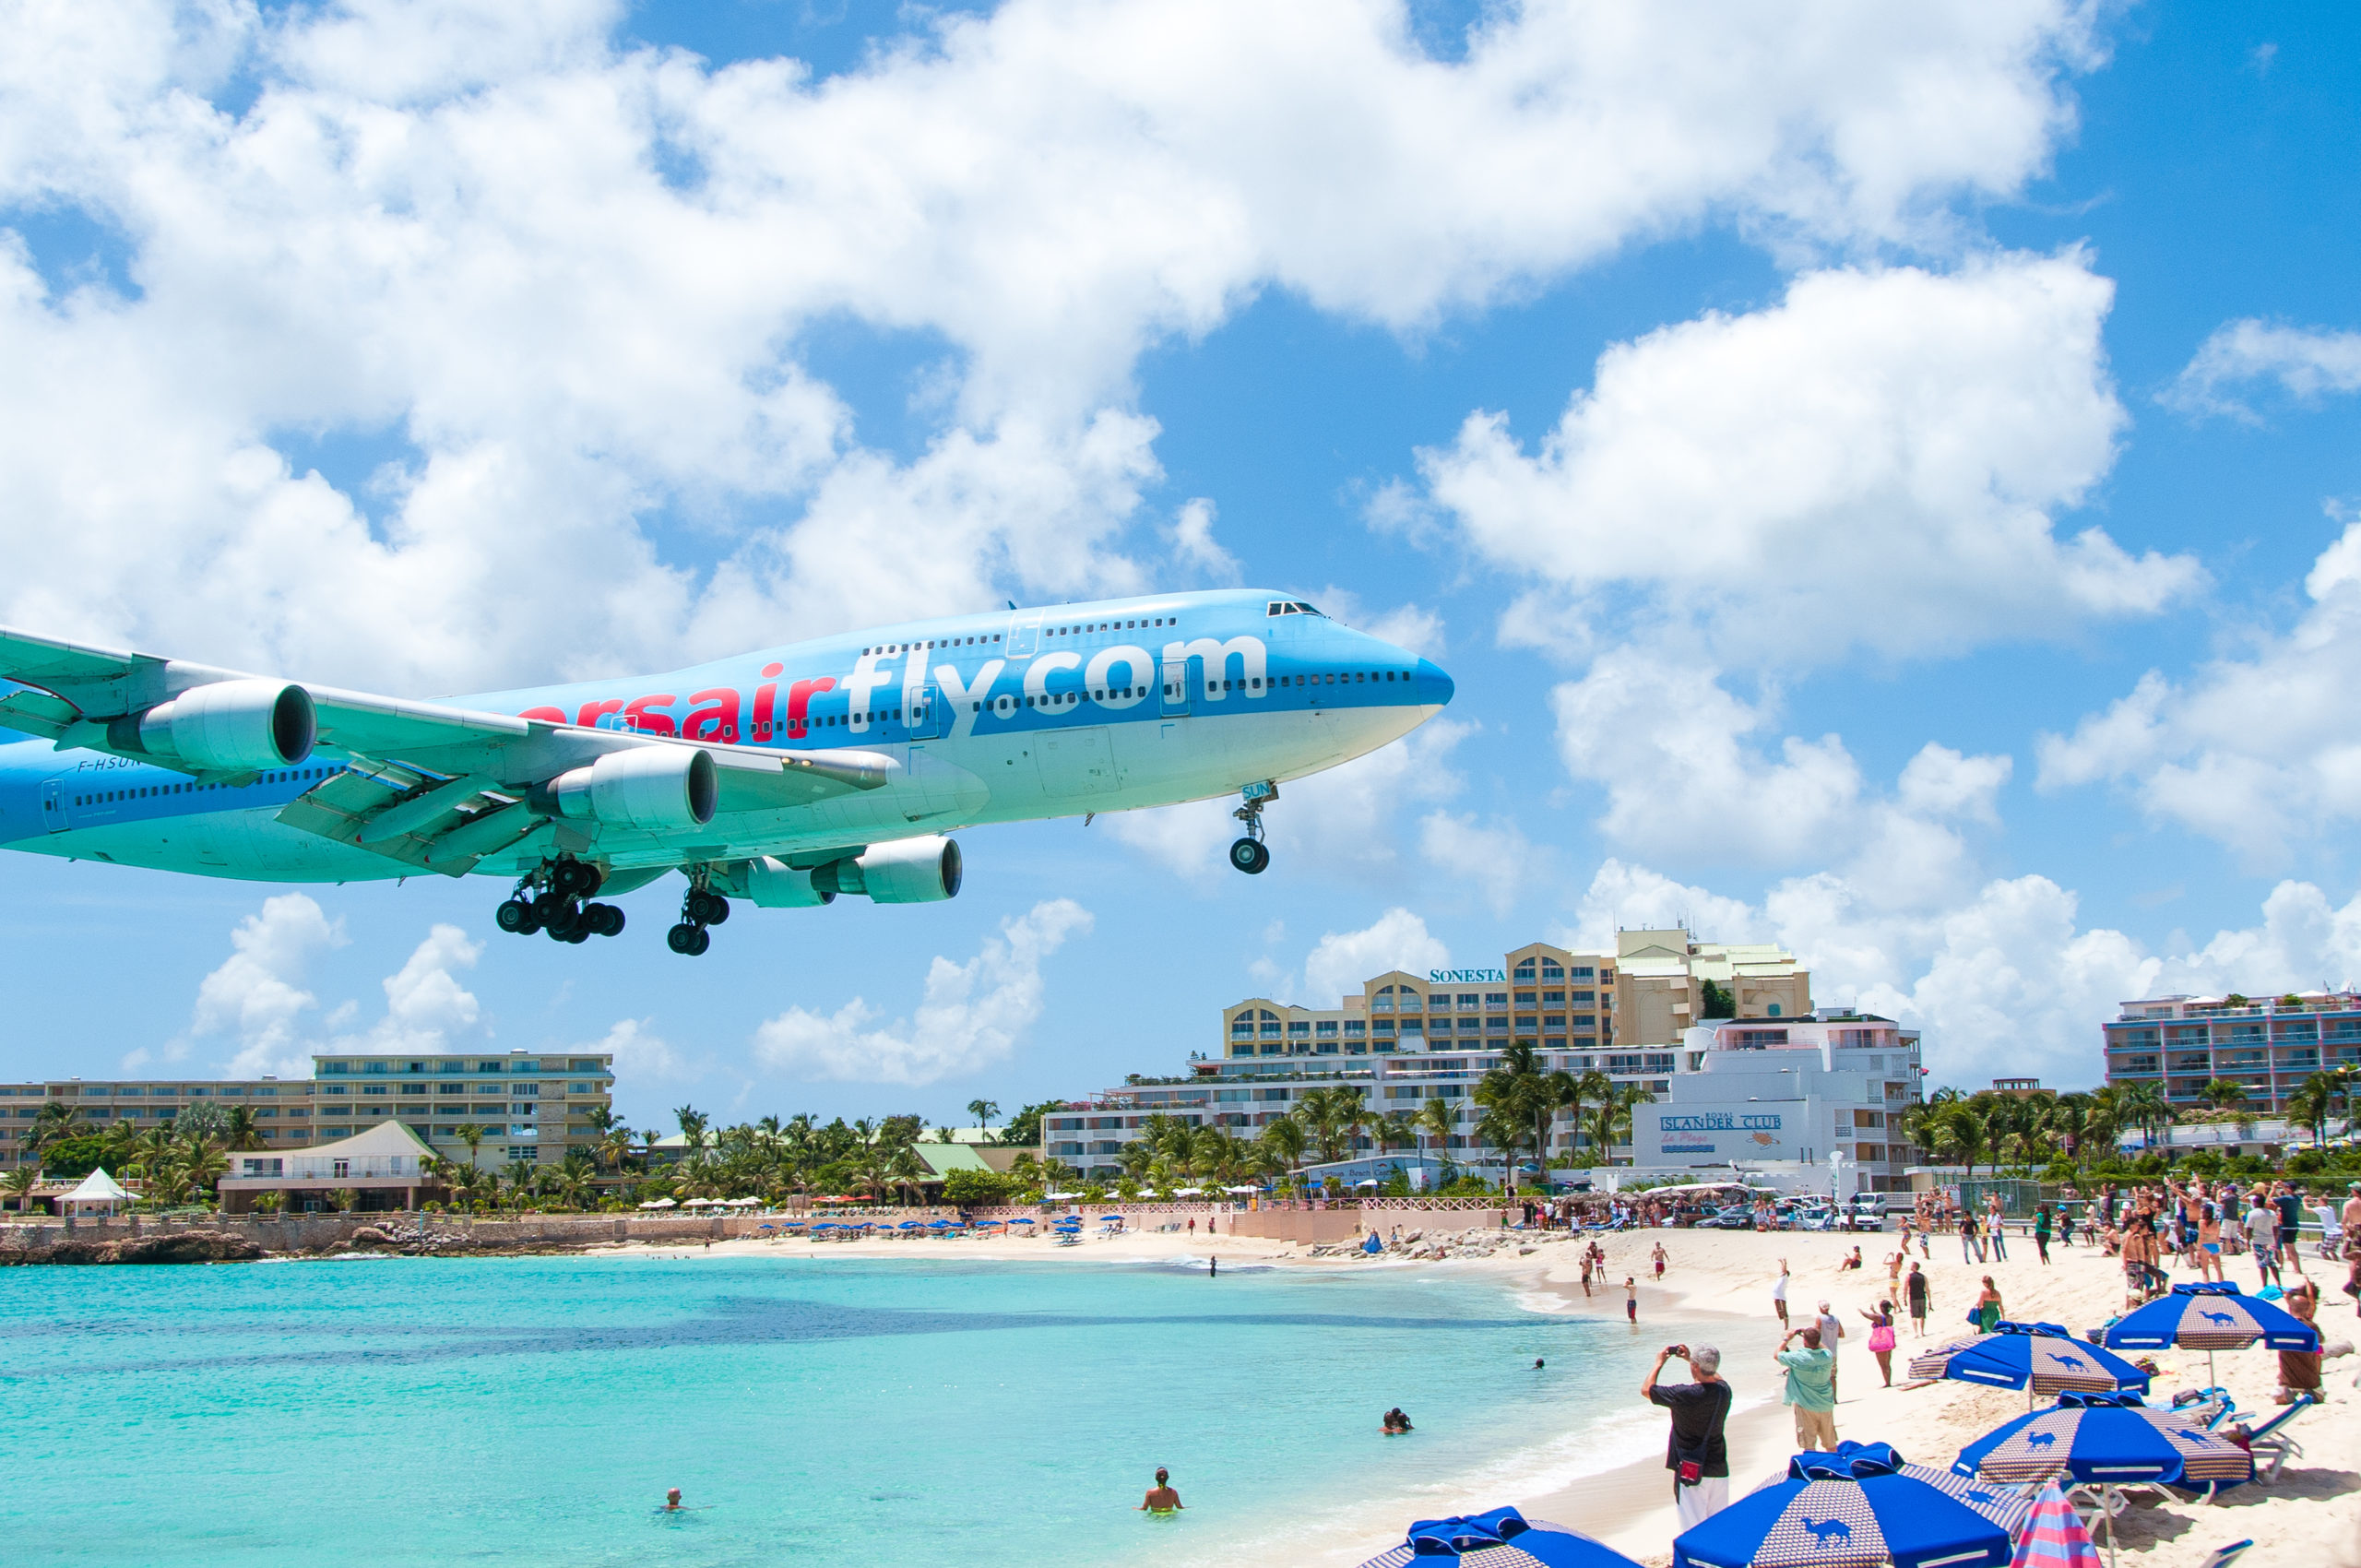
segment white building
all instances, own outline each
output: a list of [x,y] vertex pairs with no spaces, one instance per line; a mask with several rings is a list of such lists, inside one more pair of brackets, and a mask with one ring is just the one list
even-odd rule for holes
[[327,1207],[335,1192],[348,1189],[358,1194],[357,1208],[416,1210],[422,1191],[440,1188],[426,1168],[435,1152],[404,1123],[387,1120],[338,1142],[285,1152],[242,1152],[232,1157],[232,1170],[217,1182],[224,1214],[249,1213],[255,1196],[267,1192],[279,1193],[290,1210]]
[[1687,1030],[1683,1066],[1655,1100],[1633,1108],[1632,1163],[1643,1170],[1701,1170],[1786,1165],[1825,1168],[1833,1154],[1856,1163],[1862,1191],[1891,1192],[1906,1188],[1905,1169],[1916,1156],[1900,1130],[1903,1112],[1922,1099],[1919,1033],[1876,1016],[1825,1010],[1806,1018],[1726,1020]]

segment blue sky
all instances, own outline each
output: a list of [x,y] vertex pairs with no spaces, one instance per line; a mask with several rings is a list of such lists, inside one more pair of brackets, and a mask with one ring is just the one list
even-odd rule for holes
[[[139,9],[123,29],[64,12],[14,53],[0,163],[8,546],[0,620],[241,666],[421,695],[648,668],[906,614],[1237,581],[1290,588],[1437,656],[1461,683],[1451,713],[1398,749],[1298,789],[1272,814],[1274,872],[1250,882],[1222,869],[1223,815],[1210,807],[969,834],[967,890],[950,906],[742,914],[694,963],[655,941],[672,892],[631,897],[632,934],[592,952],[499,936],[490,884],[276,890],[11,857],[0,895],[17,993],[0,1073],[229,1072],[335,1045],[618,1049],[627,1114],[923,1111],[1081,1092],[1214,1047],[1220,1006],[1261,991],[1319,1004],[1361,973],[1685,917],[1705,936],[1786,942],[1811,964],[1821,1001],[1857,1001],[1924,1028],[1939,1076],[2090,1081],[2100,1019],[2128,995],[2361,980],[2351,681],[2361,674],[2361,314],[2355,307],[2357,25],[2338,7],[2008,5],[1656,10],[1319,3],[1285,13],[1224,6],[457,4]],[[824,1078],[779,1040],[819,1030],[876,1070]]]

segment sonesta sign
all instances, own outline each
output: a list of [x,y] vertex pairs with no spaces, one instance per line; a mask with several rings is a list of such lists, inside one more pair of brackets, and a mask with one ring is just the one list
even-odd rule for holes
[[1441,984],[1494,982],[1506,983],[1508,977],[1505,971],[1501,969],[1434,969],[1430,971],[1430,982]]

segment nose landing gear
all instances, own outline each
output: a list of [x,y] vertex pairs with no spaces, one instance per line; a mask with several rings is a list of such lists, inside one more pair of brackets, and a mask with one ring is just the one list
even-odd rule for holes
[[1228,861],[1234,868],[1248,874],[1260,874],[1270,864],[1270,854],[1264,840],[1263,810],[1279,797],[1275,783],[1259,782],[1247,784],[1241,792],[1244,803],[1231,814],[1244,825],[1245,835],[1233,842],[1228,850]]
[[729,898],[709,890],[701,884],[694,883],[683,901],[682,920],[669,930],[666,942],[671,951],[686,956],[700,956],[709,949],[711,938],[707,928],[726,922],[730,913]]
[[525,936],[545,932],[552,940],[578,944],[594,935],[615,936],[625,928],[625,912],[614,905],[586,902],[602,885],[603,874],[598,866],[567,856],[545,863],[520,878],[509,899],[499,906],[494,920],[502,931]]

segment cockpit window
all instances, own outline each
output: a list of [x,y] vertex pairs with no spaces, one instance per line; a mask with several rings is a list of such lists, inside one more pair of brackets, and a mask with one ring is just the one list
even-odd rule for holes
[[1265,613],[1270,616],[1301,613],[1318,615],[1322,613],[1307,602],[1299,601],[1268,601]]
[[1306,602],[1297,601],[1290,606],[1293,612],[1315,615],[1323,614],[1316,608]]

